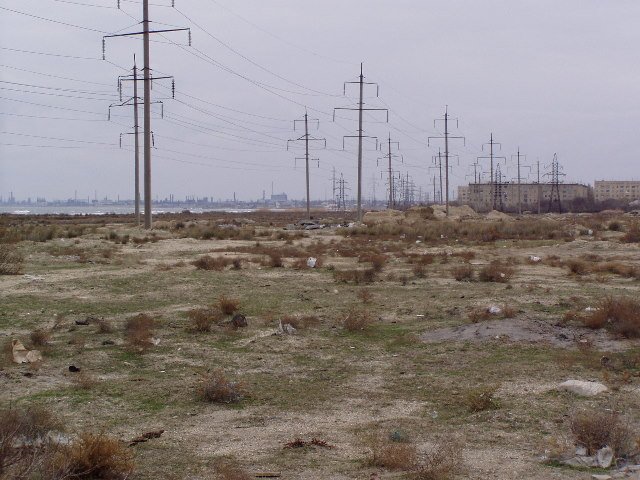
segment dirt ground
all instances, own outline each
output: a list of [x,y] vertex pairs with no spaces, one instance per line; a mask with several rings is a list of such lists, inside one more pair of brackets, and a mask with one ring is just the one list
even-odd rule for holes
[[[398,431],[417,447],[419,461],[425,461],[440,442],[455,441],[463,445],[454,479],[589,479],[594,472],[566,467],[544,460],[565,444],[567,455],[573,449],[569,424],[571,413],[580,408],[617,409],[636,432],[640,431],[640,340],[585,328],[581,319],[608,296],[639,298],[640,275],[620,274],[611,264],[640,269],[640,243],[623,243],[621,230],[606,228],[613,218],[563,216],[551,220],[570,235],[559,238],[534,231],[528,236],[506,232],[493,239],[475,238],[468,232],[413,236],[413,230],[375,229],[366,234],[338,227],[303,232],[282,230],[282,223],[291,223],[291,214],[283,221],[259,217],[249,238],[204,239],[187,237],[199,224],[178,226],[179,219],[167,219],[155,237],[113,217],[76,237],[15,243],[25,259],[21,275],[0,275],[0,342],[19,341],[43,353],[42,363],[17,365],[6,354],[0,365],[0,408],[42,405],[63,419],[70,434],[86,430],[105,433],[126,442],[145,432],[164,429],[162,436],[131,447],[137,464],[132,479],[216,479],[214,463],[223,456],[257,477],[270,472],[282,479],[373,479],[412,478],[412,469],[389,469],[372,463],[372,444]],[[221,320],[208,332],[192,332],[188,311],[216,304],[222,295],[238,300],[249,326],[234,330]],[[243,384],[247,395],[237,404],[206,403],[197,395],[200,379],[216,369]],[[128,346],[124,323],[139,312],[155,317],[154,344],[143,353]],[[558,384],[569,379],[604,382],[610,391],[587,399],[555,390]],[[495,260],[512,270],[511,277],[499,282],[479,281],[478,272]],[[491,408],[471,412],[469,396],[482,387],[495,392]],[[229,259],[222,270],[202,270],[190,263],[206,255]],[[284,448],[296,438],[325,440],[331,447]],[[348,330],[343,322],[355,312],[370,319],[362,329]],[[278,324],[304,317],[294,334],[283,334]],[[50,333],[47,345],[33,345],[32,332],[38,328]],[[455,221],[469,232],[487,222],[485,218]],[[455,270],[467,266],[473,271],[473,281],[456,281]],[[588,272],[572,273],[569,260],[578,260],[589,267]],[[352,280],[345,272],[372,270],[371,277]],[[283,267],[271,266],[273,252],[282,252]],[[112,332],[100,332],[98,317],[112,325]],[[308,256],[322,259],[316,268],[305,267]],[[495,306],[501,313],[472,316]],[[85,383],[68,366],[80,367]],[[621,216],[623,231],[631,221]],[[88,326],[75,324],[91,316]]]

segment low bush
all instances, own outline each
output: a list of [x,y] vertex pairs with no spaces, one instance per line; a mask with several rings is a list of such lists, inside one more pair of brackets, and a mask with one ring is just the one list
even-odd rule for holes
[[469,411],[474,413],[498,408],[499,406],[495,396],[498,387],[492,386],[488,387],[478,387],[467,392],[465,400],[466,405]]
[[357,285],[360,284],[369,284],[374,282],[376,278],[376,273],[372,268],[370,269],[362,270],[358,269],[348,270],[334,270],[334,279],[338,282],[344,283],[348,283],[352,282]]
[[565,262],[565,263],[569,270],[571,274],[576,275],[585,275],[591,272],[591,267],[584,261],[577,259],[571,259]]
[[626,243],[640,243],[640,223],[634,222],[629,228],[621,240]]
[[231,315],[239,309],[240,303],[239,299],[232,298],[222,295],[218,300],[218,306],[221,312],[226,315]]
[[471,265],[466,264],[460,265],[453,268],[452,271],[453,276],[456,281],[473,281],[474,277],[474,271]]
[[432,449],[428,452],[425,462],[418,467],[414,475],[410,476],[414,480],[450,480],[461,474],[464,468],[463,450],[463,446],[462,442],[456,439],[448,437],[436,443]]
[[604,328],[628,338],[640,338],[640,301],[626,297],[608,297],[599,302],[598,307],[586,315],[582,317],[585,326],[589,328],[596,329]]
[[225,269],[231,262],[228,258],[222,257],[214,257],[206,255],[192,262],[192,263],[196,268],[202,270],[206,270],[221,271]]
[[593,455],[601,448],[608,446],[613,450],[615,456],[618,457],[628,454],[631,448],[632,432],[625,422],[617,412],[609,410],[607,411],[592,409],[585,409],[574,412],[570,418],[570,429],[576,443],[586,448],[589,455]]
[[343,320],[342,325],[344,329],[350,332],[354,332],[366,330],[373,322],[372,315],[366,310],[351,309]]
[[214,308],[196,308],[187,312],[187,316],[190,321],[189,330],[200,333],[205,333],[210,332],[213,325],[221,320],[221,315],[219,310]]
[[152,346],[153,329],[156,323],[154,318],[147,314],[139,314],[128,319],[125,324],[125,334],[126,340],[129,346],[143,352]]
[[23,257],[14,245],[8,244],[0,243],[0,275],[17,275],[21,273],[24,261]]
[[485,282],[507,283],[513,276],[515,272],[514,268],[501,262],[496,260],[485,266],[480,270],[479,275],[480,281]]
[[378,440],[372,446],[372,453],[371,464],[375,466],[393,470],[411,470],[415,468],[417,460],[417,451],[415,445],[408,443],[404,443],[382,440]]
[[209,402],[218,403],[236,403],[242,400],[245,396],[244,386],[239,382],[229,380],[222,370],[216,370],[203,377],[198,388],[199,394],[202,399]]
[[30,339],[32,344],[40,347],[48,345],[50,341],[51,337],[51,332],[41,328],[39,328],[32,331],[30,335]]

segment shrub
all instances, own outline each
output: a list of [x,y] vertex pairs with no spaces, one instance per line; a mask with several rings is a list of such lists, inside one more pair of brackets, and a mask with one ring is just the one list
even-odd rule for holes
[[416,278],[425,278],[426,276],[426,270],[424,266],[424,265],[419,264],[415,264],[412,270],[415,277]]
[[615,220],[611,222],[610,222],[607,228],[611,231],[622,231],[623,228],[621,222]]
[[373,295],[370,290],[369,290],[365,288],[358,291],[357,296],[362,302],[363,304],[367,304],[371,302],[373,298]]
[[214,257],[206,255],[192,262],[192,264],[198,269],[205,270],[209,270],[222,271],[226,266],[230,264],[230,260],[228,258],[220,257]]
[[155,322],[154,318],[146,314],[139,314],[128,319],[125,325],[125,333],[126,339],[129,345],[141,351],[145,351],[152,346],[153,329],[155,326]]
[[205,333],[210,332],[213,325],[221,320],[220,312],[214,308],[196,308],[187,312],[187,316],[190,321],[190,330],[194,332]]
[[462,452],[464,447],[460,441],[452,438],[445,438],[436,444],[427,455],[426,461],[418,467],[417,472],[411,477],[415,480],[450,480],[462,472],[464,465]]
[[466,264],[455,267],[452,271],[453,276],[456,281],[472,281],[473,279],[474,273],[473,269],[470,265]]
[[417,459],[417,451],[415,445],[408,443],[393,442],[378,440],[372,445],[372,453],[371,464],[378,467],[386,468],[392,470],[410,470],[415,467]]
[[104,319],[104,318],[100,318],[96,320],[96,324],[98,328],[98,333],[104,334],[113,333],[114,329],[112,323],[107,320]]
[[240,304],[240,300],[222,295],[218,300],[218,305],[221,312],[226,315],[231,315],[238,310]]
[[268,256],[267,266],[269,266],[273,268],[280,268],[284,267],[284,265],[283,260],[281,255],[277,253],[270,253]]
[[498,388],[494,386],[488,387],[479,387],[468,391],[465,400],[466,405],[470,412],[474,413],[498,408],[499,404],[495,398],[495,394]]
[[98,384],[96,378],[89,374],[84,371],[82,371],[72,377],[72,382],[75,388],[82,390],[90,390]]
[[601,448],[608,446],[614,451],[614,455],[618,457],[629,453],[631,446],[631,438],[632,432],[617,412],[591,409],[575,411],[570,418],[570,428],[576,443],[585,447],[590,455],[594,454]]
[[133,471],[134,466],[131,452],[119,440],[100,434],[83,433],[78,440],[67,446],[61,446],[51,460],[50,471],[52,478],[85,480],[102,479],[114,480],[127,479]]
[[353,309],[348,312],[346,316],[342,322],[344,329],[350,332],[362,331],[366,329],[373,323],[373,319],[370,313],[366,310],[361,310]]
[[607,297],[599,303],[598,308],[582,318],[586,327],[594,329],[606,328],[627,338],[640,338],[640,301],[626,297]]
[[51,334],[50,332],[40,328],[32,331],[30,335],[30,339],[33,345],[38,346],[46,346],[49,342],[51,338]]
[[581,260],[575,259],[571,259],[566,262],[566,266],[568,267],[571,274],[578,275],[584,275],[590,273],[590,266],[585,262]]
[[242,267],[242,263],[243,263],[241,258],[236,258],[232,260],[232,268],[235,270],[240,270]]
[[245,397],[244,386],[239,382],[231,381],[227,378],[222,370],[216,370],[203,377],[199,386],[199,393],[201,398],[206,401],[216,403],[237,403]]
[[622,238],[622,241],[626,243],[640,243],[640,223],[636,222],[630,226],[628,230]]
[[347,283],[352,282],[357,285],[360,284],[369,284],[374,282],[376,278],[376,274],[374,270],[372,269],[361,270],[357,269],[349,270],[334,270],[334,279],[338,282]]
[[511,279],[515,272],[513,268],[499,261],[493,261],[488,265],[484,266],[479,273],[479,279],[483,282],[489,282],[506,283]]
[[234,462],[227,459],[222,459],[214,462],[214,471],[218,480],[250,480],[254,477]]
[[0,275],[17,275],[21,273],[24,259],[14,245],[0,243]]

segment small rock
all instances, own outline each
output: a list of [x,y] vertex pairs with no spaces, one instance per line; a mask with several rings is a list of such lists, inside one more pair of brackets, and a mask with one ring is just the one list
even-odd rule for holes
[[613,477],[609,475],[603,474],[593,474],[591,478],[594,480],[611,480]]
[[613,450],[608,446],[606,446],[597,451],[596,457],[598,465],[602,468],[609,468],[613,461]]
[[568,380],[558,385],[558,390],[571,392],[577,395],[590,397],[591,396],[595,396],[601,393],[608,391],[607,387],[601,383],[576,380]]
[[245,315],[239,313],[234,315],[231,322],[234,328],[243,328],[248,326],[248,323]]
[[580,456],[586,456],[588,455],[588,451],[586,447],[582,446],[579,446],[576,448],[575,455]]
[[109,339],[105,340],[102,343],[103,346],[115,345],[115,342],[112,340],[107,340]]
[[87,319],[77,320],[76,319],[75,324],[78,325],[85,326],[89,325],[89,318],[85,318]]
[[70,365],[68,368],[69,372],[76,373],[81,371],[81,369],[80,368],[75,366],[76,365]]

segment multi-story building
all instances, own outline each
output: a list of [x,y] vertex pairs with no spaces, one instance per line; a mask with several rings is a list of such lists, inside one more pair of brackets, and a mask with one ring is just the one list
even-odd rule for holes
[[601,180],[594,182],[594,199],[599,202],[609,200],[622,200],[631,201],[640,199],[640,181],[607,181]]
[[[458,186],[458,202],[466,204],[478,211],[493,210],[495,201],[496,209],[518,211],[518,183],[503,183],[494,185],[489,183],[474,183],[464,186]],[[541,204],[546,207],[551,199],[552,193],[552,184],[522,183],[520,187],[520,199],[523,211],[537,209],[539,198]],[[570,202],[577,199],[589,199],[592,195],[592,190],[590,186],[574,183],[560,183],[558,187],[560,202]]]

